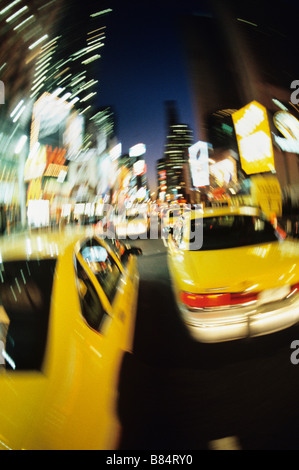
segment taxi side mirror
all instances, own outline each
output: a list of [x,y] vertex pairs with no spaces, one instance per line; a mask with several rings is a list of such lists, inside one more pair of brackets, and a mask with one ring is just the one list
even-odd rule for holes
[[135,256],[142,255],[142,250],[140,249],[142,248],[126,246],[124,251],[121,255],[120,257],[121,263],[125,265],[128,261],[130,256],[131,255]]
[[129,254],[139,256],[137,255],[142,255],[142,249],[138,247],[131,247],[127,249],[126,252],[129,256]]

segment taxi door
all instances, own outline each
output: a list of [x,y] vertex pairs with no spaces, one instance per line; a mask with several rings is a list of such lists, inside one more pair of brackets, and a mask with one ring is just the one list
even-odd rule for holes
[[81,400],[80,406],[77,410],[77,421],[81,413],[81,420],[86,423],[84,433],[78,429],[77,435],[73,435],[72,444],[77,448],[99,448],[104,449],[115,448],[120,430],[120,425],[117,413],[118,383],[120,369],[124,352],[132,348],[134,333],[138,280],[134,266],[134,259],[129,259],[125,269],[105,243],[93,237],[83,244],[76,256],[76,275],[82,315],[80,334],[81,339],[80,344],[82,358],[80,394]]

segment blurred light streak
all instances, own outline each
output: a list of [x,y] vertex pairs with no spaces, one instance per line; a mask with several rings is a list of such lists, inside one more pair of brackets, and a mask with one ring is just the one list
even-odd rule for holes
[[241,19],[242,18],[237,18],[238,21],[246,23],[253,26],[257,27],[258,25],[247,20]]
[[14,109],[11,113],[10,116],[12,118],[20,108],[24,102],[24,100],[21,100]]
[[28,256],[29,254],[29,257],[32,253],[31,241],[28,237],[26,240],[26,252]]
[[100,11],[90,15],[90,17],[94,18],[95,17],[99,16],[103,14],[108,13],[113,11],[112,9],[108,8],[108,9]]
[[27,21],[29,21],[34,18],[34,15],[30,15],[29,17],[24,20],[12,29],[16,30],[15,31],[19,29],[23,26],[29,22]]
[[24,146],[28,138],[26,135],[23,135],[19,140],[19,141],[15,149],[15,154],[16,154],[20,153]]
[[26,107],[25,105],[23,106],[22,107],[13,120],[13,123],[17,122],[17,121],[20,117],[24,111]]
[[72,105],[79,101],[80,100],[79,97],[75,96],[77,97],[75,97],[68,103],[71,105]]
[[80,62],[85,65],[94,61],[98,59],[99,58],[101,58],[101,55],[97,54],[93,56],[88,59],[85,59],[87,60]]
[[10,4],[0,11],[0,15],[4,14],[6,12],[14,6],[19,3],[20,3],[21,0],[16,0],[14,1]]
[[16,366],[14,362],[10,356],[9,356],[5,350],[2,353],[3,357],[9,364],[12,368],[13,369],[15,370]]
[[26,280],[22,269],[20,270],[23,281],[24,284],[26,284]]
[[95,92],[93,93],[91,93],[82,99],[81,98],[81,102],[84,102],[90,99],[95,95],[98,93]]
[[68,92],[64,94],[60,99],[63,101],[67,100],[71,95],[71,94],[72,93]]
[[46,34],[40,38],[32,44],[29,47],[30,51],[31,50],[41,43],[43,41],[48,38],[48,34]]
[[21,293],[21,289],[17,278],[15,276],[15,280],[19,293]]
[[15,302],[17,302],[17,298],[15,294],[14,290],[12,286],[10,286],[10,289],[14,298]]
[[41,237],[37,237],[37,243],[38,251],[41,252],[42,250],[42,242]]
[[53,97],[57,97],[61,92],[65,90],[65,88],[62,88],[60,87],[56,89],[52,94]]
[[6,20],[7,23],[10,22],[29,8],[27,7],[29,6],[25,6],[19,10],[12,15],[8,18]]

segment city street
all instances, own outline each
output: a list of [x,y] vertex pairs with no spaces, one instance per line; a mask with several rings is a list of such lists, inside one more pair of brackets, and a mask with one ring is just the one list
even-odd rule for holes
[[219,344],[199,344],[190,339],[175,307],[167,265],[166,249],[161,240],[137,240],[131,243],[142,248],[144,255],[138,258],[140,281],[138,308],[133,356],[127,356],[123,365],[120,382],[119,412],[123,426],[123,434],[120,449],[194,450],[199,449],[299,449],[299,412],[298,401],[299,379],[299,366],[291,363],[291,342],[299,338],[299,328],[293,328],[281,333],[265,337]]
[[[0,449],[61,450],[165,451],[185,455],[193,450],[299,450],[299,63],[295,59],[299,2],[273,3],[248,0],[163,2],[72,0],[2,0],[0,11],[1,41],[0,58]],[[109,458],[109,463],[120,464],[131,462]],[[150,464],[180,463],[185,461],[157,461]]]

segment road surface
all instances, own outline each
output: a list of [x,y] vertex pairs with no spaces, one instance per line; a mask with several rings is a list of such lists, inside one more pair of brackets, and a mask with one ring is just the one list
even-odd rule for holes
[[219,344],[200,344],[191,339],[180,318],[174,302],[166,258],[166,248],[161,240],[138,240],[131,243],[143,249],[143,256],[138,258],[140,283],[138,307],[133,355],[125,357],[120,380],[119,411],[123,427],[123,433],[120,449],[153,450],[242,449],[299,449],[299,365],[292,364],[290,357],[292,352],[290,348],[292,341],[299,340],[299,327],[265,337]]

